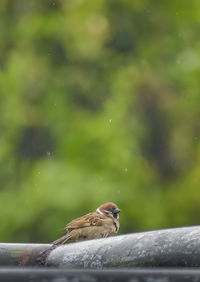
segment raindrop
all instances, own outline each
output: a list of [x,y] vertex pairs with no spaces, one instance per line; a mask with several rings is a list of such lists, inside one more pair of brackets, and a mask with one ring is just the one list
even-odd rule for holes
[[112,119],[109,119],[109,123],[113,122],[112,121]]
[[48,150],[46,154],[48,155],[46,156],[51,156],[51,152],[49,151]]

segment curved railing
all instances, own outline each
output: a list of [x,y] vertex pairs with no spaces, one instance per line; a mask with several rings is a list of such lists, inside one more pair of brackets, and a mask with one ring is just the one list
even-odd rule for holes
[[166,267],[173,266],[182,266],[193,267],[200,266],[200,226],[175,228],[123,235],[102,239],[93,240],[67,244],[59,246],[52,250],[51,245],[41,244],[0,244],[0,264],[9,266],[14,265],[27,265],[32,266],[37,264],[37,258],[42,251],[47,250],[45,260],[45,264],[50,267],[73,268],[94,268],[117,267],[129,267],[162,266]]
[[[109,281],[116,281],[120,277],[127,281],[141,276],[144,282],[151,278],[155,281],[161,281],[158,279],[169,279],[165,281],[176,281],[175,277],[181,281],[192,281],[193,278],[200,282],[200,270],[193,267],[200,267],[200,226],[188,227],[160,230],[131,234],[116,236],[108,238],[80,242],[63,245],[54,248],[49,244],[14,244],[0,243],[0,281],[13,281],[4,279],[6,274],[8,278],[15,274],[16,280],[19,276],[19,279],[33,275],[40,277],[71,277],[79,281],[83,281],[81,274],[91,278],[95,281],[102,281],[97,277],[102,277],[106,281],[106,277],[110,279]],[[42,253],[42,263],[40,263]],[[142,280],[133,280],[137,282]]]

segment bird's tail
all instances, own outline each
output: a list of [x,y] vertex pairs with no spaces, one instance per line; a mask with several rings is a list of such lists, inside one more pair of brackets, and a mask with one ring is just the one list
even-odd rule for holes
[[64,235],[58,239],[52,242],[52,246],[48,248],[40,253],[37,259],[37,265],[42,266],[46,264],[46,260],[51,251],[52,251],[57,247],[59,246],[57,245],[63,244],[70,239],[71,239],[72,235],[68,234],[66,234]]
[[47,249],[39,253],[39,254],[36,260],[36,264],[39,266],[43,266],[46,265],[46,260],[51,251],[52,251],[57,247],[56,245],[52,245],[52,246],[47,248]]
[[72,235],[68,233],[68,234],[63,235],[63,236],[56,240],[52,242],[53,245],[56,246],[54,245],[64,244],[64,243],[72,238]]

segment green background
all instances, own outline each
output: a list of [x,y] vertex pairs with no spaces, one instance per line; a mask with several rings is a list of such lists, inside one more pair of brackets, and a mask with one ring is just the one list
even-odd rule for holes
[[103,202],[112,201],[118,204],[122,211],[120,217],[121,224],[120,233],[124,233],[188,225],[199,224],[200,204],[200,54],[200,4],[198,0],[151,1],[145,0],[1,0],[0,9],[0,225],[0,242],[51,242],[63,233],[63,228],[67,222],[97,208]]

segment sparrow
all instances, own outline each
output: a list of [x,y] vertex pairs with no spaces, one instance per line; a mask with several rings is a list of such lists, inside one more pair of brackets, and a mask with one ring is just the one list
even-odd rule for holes
[[117,205],[111,202],[109,202],[99,206],[96,211],[87,214],[83,216],[73,220],[65,226],[66,233],[60,238],[52,242],[53,246],[60,245],[58,244],[63,244],[69,240],[77,241],[82,240],[87,240],[108,237],[118,232],[119,228],[119,214],[120,210]]

